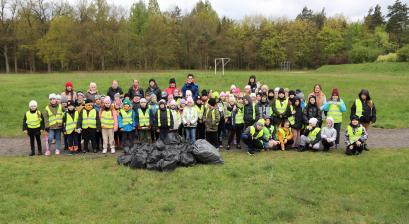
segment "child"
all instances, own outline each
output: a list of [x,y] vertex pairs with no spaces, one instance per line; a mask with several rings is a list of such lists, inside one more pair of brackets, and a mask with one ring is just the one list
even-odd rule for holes
[[312,118],[309,120],[309,124],[306,128],[303,135],[301,137],[301,141],[300,146],[302,147],[298,150],[300,151],[304,151],[311,148],[312,150],[317,151],[318,151],[320,147],[321,135],[321,129],[317,126],[318,120],[317,118]]
[[[62,121],[63,113],[61,105],[57,103],[57,99],[55,94],[53,93],[49,95],[49,97],[50,103],[46,106],[45,111],[43,114],[45,123],[45,129],[48,133],[48,144],[50,147],[54,138],[56,139],[55,150],[55,154],[60,155],[61,143]],[[50,155],[50,151],[47,151],[46,154],[47,156]]]
[[261,93],[261,100],[256,104],[256,108],[258,112],[258,116],[257,119],[258,119],[271,116],[271,110],[268,99],[267,95],[263,93],[262,95]]
[[102,109],[101,110],[99,114],[101,122],[101,128],[103,140],[103,149],[102,153],[105,154],[107,153],[108,145],[109,144],[111,151],[112,155],[113,153],[114,155],[115,151],[114,132],[117,131],[118,127],[117,113],[112,109],[111,100],[109,96],[105,96],[104,100],[104,108]]
[[264,119],[260,119],[253,125],[247,128],[246,129],[243,133],[241,137],[243,141],[247,146],[248,147],[247,152],[250,155],[254,155],[255,152],[258,152],[264,148],[264,143],[269,140],[265,138],[267,136],[264,132],[264,123],[265,123]]
[[30,152],[29,156],[34,156],[35,154],[35,149],[34,140],[35,142],[36,140],[37,144],[38,155],[42,155],[41,134],[44,130],[44,120],[43,116],[39,110],[37,110],[37,102],[33,100],[32,99],[29,103],[29,109],[25,114],[24,118],[23,119],[23,130],[30,138],[31,154]]
[[182,118],[182,122],[185,129],[186,136],[186,140],[194,144],[196,140],[196,129],[198,117],[197,111],[194,106],[193,98],[188,96],[187,101],[187,105],[183,111]]
[[174,124],[173,117],[170,110],[166,108],[166,101],[164,100],[160,100],[159,103],[159,109],[157,112],[155,122],[155,126],[161,140],[163,141],[167,138],[169,130]]
[[182,129],[180,127],[182,123],[182,115],[179,110],[179,109],[175,100],[171,100],[169,103],[169,108],[171,111],[174,123],[173,127],[169,128],[172,130],[170,131],[178,132]]
[[[93,106],[93,107],[96,111],[97,114],[99,114],[99,112],[104,106],[103,100],[105,96],[101,95],[95,95],[95,102]],[[99,130],[98,132],[97,130],[95,139],[96,143],[96,151],[101,151],[102,141],[102,134]],[[78,146],[80,146],[79,149],[81,149],[81,144]],[[92,101],[87,101],[90,102]],[[81,135],[80,133],[79,135]]]
[[337,136],[337,131],[334,127],[334,119],[331,117],[327,117],[326,121],[327,127],[322,128],[321,133],[321,141],[323,145],[323,150],[325,151],[329,151],[330,148],[335,145],[335,143]]
[[150,134],[153,122],[152,111],[149,107],[148,109],[147,100],[143,97],[140,101],[140,107],[136,110],[135,115],[135,121],[138,132],[138,136],[139,142],[143,142],[150,143],[151,141],[151,134]]
[[78,122],[77,126],[80,130],[79,131],[82,135],[84,142],[83,141],[84,146],[82,152],[84,153],[89,152],[88,145],[90,141],[91,143],[92,149],[94,153],[97,153],[98,148],[97,146],[97,142],[98,138],[97,133],[99,133],[100,129],[101,123],[100,124],[99,114],[95,108],[94,110],[93,104],[91,100],[87,99],[85,102],[85,106],[84,107],[79,113]]
[[76,110],[79,112],[83,109],[85,102],[85,97],[83,93],[79,91],[80,92],[77,92]]
[[121,132],[122,137],[121,142],[122,140],[122,147],[125,148],[132,148],[133,144],[133,140],[135,135],[134,130],[135,132],[135,123],[136,125],[135,118],[135,114],[131,107],[132,103],[128,100],[124,100],[123,103],[123,108],[121,109],[120,110],[118,118],[118,126]]
[[[157,100],[157,96],[155,94],[151,95],[149,94],[151,98],[148,108],[150,109],[150,113],[152,114],[152,124],[155,122],[156,118],[157,117],[153,115],[156,115],[158,110],[159,110],[159,105]],[[159,137],[159,133],[156,128],[158,128],[152,125],[151,131],[151,138],[152,142],[155,142]],[[135,108],[134,109],[135,111]]]
[[292,130],[290,126],[290,122],[287,120],[283,120],[281,124],[280,123],[280,127],[278,130],[278,134],[277,134],[279,142],[280,142],[280,149],[283,151],[285,151],[287,147],[288,149],[294,143],[293,136],[294,136]]
[[245,127],[249,127],[253,125],[255,123],[256,119],[257,116],[258,118],[258,112],[255,108],[251,98],[252,97],[246,96],[243,97],[244,107],[244,117]]
[[63,119],[63,125],[64,135],[66,136],[67,140],[68,151],[72,153],[77,151],[79,142],[77,141],[79,140],[77,134],[79,131],[77,128],[78,119],[79,113],[75,109],[74,101],[71,100],[67,102],[67,110],[64,114]]
[[[112,106],[117,115],[117,117],[119,116],[121,109],[123,106],[120,93],[116,93],[115,95],[114,93],[114,101],[112,102]],[[118,130],[114,132],[114,139],[116,148],[117,148],[121,147],[122,135],[123,131],[122,133],[120,130]]]
[[[277,140],[277,136],[275,127],[272,124],[272,119],[269,117],[267,117],[263,120],[265,120],[264,130],[266,142],[264,142],[264,147],[266,150],[270,149],[274,149],[276,146],[280,144],[280,141]],[[290,129],[291,131],[291,128]]]
[[240,96],[236,105],[234,97],[230,98],[229,106],[231,111],[231,120],[232,128],[231,128],[229,137],[228,141],[227,150],[229,150],[232,143],[233,143],[234,137],[236,138],[236,149],[241,149],[240,141],[244,128],[244,112],[243,97]]
[[351,122],[347,127],[346,131],[345,132],[345,144],[347,145],[346,150],[346,155],[358,155],[363,152],[361,151],[364,149],[364,145],[368,137],[366,129],[360,124],[359,123],[359,117],[355,115],[354,114],[351,118]]
[[293,142],[294,140],[293,148],[298,149],[300,144],[301,129],[303,128],[303,114],[301,106],[301,100],[297,97],[295,97],[293,105],[290,106],[292,116],[290,116],[288,120],[289,120],[293,134]]
[[217,134],[218,127],[220,120],[220,112],[219,114],[218,109],[216,106],[216,99],[212,98],[208,100],[208,109],[206,113],[205,119],[206,133],[206,140],[215,147],[219,149],[219,142]]
[[313,94],[309,98],[307,106],[304,108],[303,115],[304,124],[308,125],[311,118],[316,118],[317,120],[317,126],[320,127],[321,127],[322,119],[322,113],[320,109],[317,105],[316,98]]
[[280,88],[278,92],[278,98],[272,102],[271,101],[271,106],[273,113],[273,124],[277,126],[281,124],[283,120],[284,120],[291,116],[291,112],[290,110],[289,103],[288,99],[285,98],[285,92],[283,88]]
[[198,96],[196,101],[196,105],[195,107],[197,111],[198,116],[197,129],[197,139],[205,139],[205,123],[204,118],[206,110],[205,106],[203,104],[203,100],[202,102],[201,96]]
[[[186,101],[183,97],[181,100],[180,98],[179,104],[177,108],[179,113],[176,115],[178,116],[177,127],[178,127],[177,131],[180,136],[186,137],[185,134],[185,129],[183,125],[182,124],[182,120],[181,118],[183,114],[184,109],[186,106]],[[186,94],[189,95],[190,90],[188,90],[187,89]]]
[[342,121],[342,114],[347,111],[346,110],[346,106],[343,100],[339,97],[339,93],[338,89],[333,89],[332,92],[330,100],[325,103],[322,107],[322,110],[326,112],[328,117],[332,117],[334,121],[334,127],[337,132],[337,134],[335,142],[335,148],[337,148],[339,143],[341,125]]

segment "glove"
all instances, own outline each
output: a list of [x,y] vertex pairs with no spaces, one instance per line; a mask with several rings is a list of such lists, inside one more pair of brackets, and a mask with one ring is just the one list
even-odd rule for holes
[[76,133],[81,133],[82,129],[80,128],[79,127],[76,131],[78,132]]

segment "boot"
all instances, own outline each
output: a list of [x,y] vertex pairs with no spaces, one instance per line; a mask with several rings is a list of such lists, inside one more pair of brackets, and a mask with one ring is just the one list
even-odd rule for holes
[[239,144],[237,144],[236,147],[236,149],[241,149],[241,145]]
[[365,144],[364,143],[363,148],[365,151],[370,151],[368,147],[367,148],[367,144]]
[[35,154],[35,152],[34,151],[30,151],[32,152],[28,155],[30,156],[34,156]]
[[305,151],[305,146],[299,146],[298,150],[296,151],[301,152]]
[[41,148],[40,150],[39,148],[38,153],[39,157],[41,155],[43,155]]
[[227,145],[226,148],[226,150],[230,150],[230,145]]

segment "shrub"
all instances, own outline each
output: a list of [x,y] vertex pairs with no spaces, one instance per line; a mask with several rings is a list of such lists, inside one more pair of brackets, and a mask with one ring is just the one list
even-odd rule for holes
[[376,61],[377,62],[396,62],[398,58],[398,54],[396,53],[390,53],[386,55],[379,55]]
[[404,61],[409,62],[409,44],[408,44],[404,46],[397,51],[398,56],[398,60],[401,61],[406,62]]
[[348,55],[349,61],[352,63],[359,63],[374,62],[378,56],[378,55],[382,53],[382,50],[377,48],[373,48],[357,44],[353,46]]

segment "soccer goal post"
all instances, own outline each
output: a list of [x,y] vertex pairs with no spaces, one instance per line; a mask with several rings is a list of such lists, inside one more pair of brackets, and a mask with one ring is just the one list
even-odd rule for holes
[[215,58],[214,61],[215,67],[214,65],[215,73],[216,76],[217,72],[217,66],[220,64],[222,68],[222,75],[224,75],[225,66],[230,62],[230,58]]

